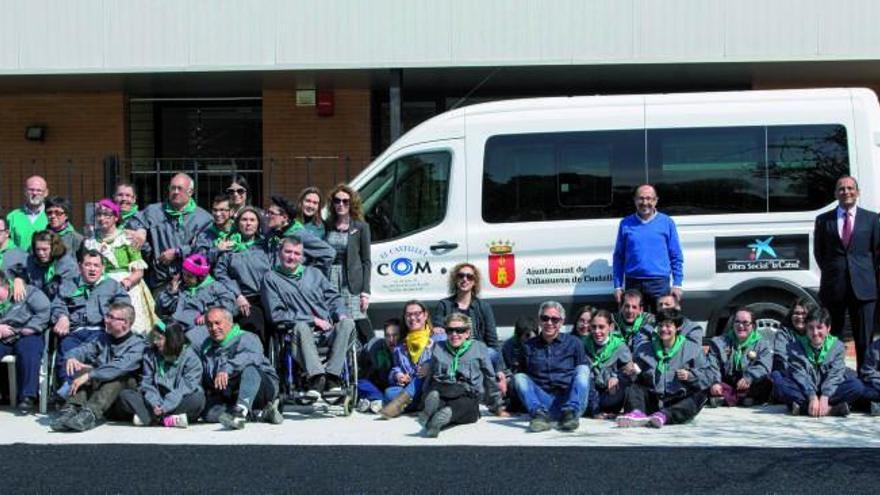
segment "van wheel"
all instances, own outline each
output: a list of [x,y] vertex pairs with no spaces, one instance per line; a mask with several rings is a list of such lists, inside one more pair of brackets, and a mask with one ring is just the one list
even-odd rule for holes
[[[759,331],[762,336],[772,336],[783,327],[784,322],[788,312],[788,308],[780,304],[773,302],[754,302],[744,306],[755,314],[755,328]],[[735,314],[731,314],[727,323],[726,329],[732,328]]]

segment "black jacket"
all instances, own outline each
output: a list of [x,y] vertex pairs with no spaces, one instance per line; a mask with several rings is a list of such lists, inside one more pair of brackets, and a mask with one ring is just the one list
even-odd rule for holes
[[880,260],[880,222],[877,213],[857,207],[851,240],[847,249],[843,246],[837,227],[837,207],[816,217],[814,232],[814,255],[821,272],[820,297],[822,301],[842,302],[850,287],[857,300],[872,300],[877,298],[877,267]]

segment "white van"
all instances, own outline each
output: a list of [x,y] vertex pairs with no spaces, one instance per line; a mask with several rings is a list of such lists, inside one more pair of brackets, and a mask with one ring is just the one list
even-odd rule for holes
[[387,317],[400,315],[403,302],[415,298],[432,303],[448,295],[448,270],[461,261],[473,262],[484,274],[481,297],[492,303],[499,326],[511,326],[520,315],[535,315],[539,302],[555,298],[571,310],[584,303],[613,307],[611,263],[618,221],[634,211],[632,191],[639,183],[654,183],[659,195],[659,209],[676,220],[685,257],[683,311],[695,320],[708,322],[708,337],[725,325],[732,307],[749,304],[768,323],[782,318],[796,297],[816,298],[820,276],[811,252],[813,223],[819,213],[833,206],[835,179],[849,172],[861,181],[861,206],[877,211],[880,201],[876,168],[880,151],[880,108],[875,94],[867,89],[818,89],[529,99],[475,105],[448,112],[426,121],[396,141],[352,182],[363,198],[365,215],[372,228],[372,318],[377,327]]

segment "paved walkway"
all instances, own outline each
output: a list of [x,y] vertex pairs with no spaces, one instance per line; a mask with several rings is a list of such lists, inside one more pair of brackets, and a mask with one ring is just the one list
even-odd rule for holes
[[429,446],[437,445],[506,446],[594,446],[731,447],[880,447],[880,418],[855,413],[846,418],[823,418],[789,417],[782,406],[765,406],[752,409],[704,409],[692,424],[655,429],[619,429],[610,421],[582,419],[580,428],[575,433],[565,433],[554,430],[537,434],[527,433],[527,417],[501,418],[486,416],[477,424],[460,426],[442,432],[439,439],[423,438],[414,417],[408,416],[389,421],[382,420],[373,415],[354,414],[350,417],[307,416],[288,410],[283,425],[249,424],[243,431],[224,431],[220,425],[197,424],[187,429],[139,428],[120,423],[109,423],[86,433],[56,433],[48,430],[48,417],[20,417],[5,409],[0,410],[0,444],[26,443],[33,444],[148,444],[213,445],[236,444],[293,445],[348,445]]

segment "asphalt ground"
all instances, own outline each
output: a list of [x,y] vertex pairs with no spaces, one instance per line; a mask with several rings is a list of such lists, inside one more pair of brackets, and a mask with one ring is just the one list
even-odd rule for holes
[[880,479],[874,449],[771,449],[749,448],[483,447],[256,446],[106,445],[40,445],[18,444],[0,447],[0,481],[3,493],[468,493],[782,493],[874,492]]

